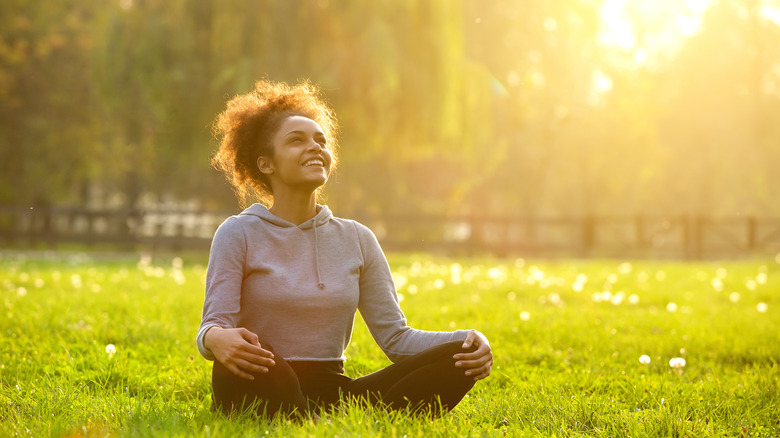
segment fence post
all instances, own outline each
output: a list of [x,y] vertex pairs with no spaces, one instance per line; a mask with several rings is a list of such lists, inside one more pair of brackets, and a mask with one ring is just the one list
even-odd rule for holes
[[646,249],[646,242],[644,228],[644,216],[638,213],[635,217],[635,233],[637,248],[641,250]]
[[755,217],[749,216],[747,219],[747,249],[752,252],[756,248],[756,244],[757,222]]
[[582,235],[581,246],[582,256],[586,257],[591,254],[591,250],[595,244],[596,237],[595,234],[595,221],[594,217],[590,213],[582,218],[582,223],[581,225],[582,229],[581,233]]
[[694,251],[694,258],[697,260],[701,260],[703,255],[704,235],[705,219],[700,215],[695,216],[694,225],[693,239]]

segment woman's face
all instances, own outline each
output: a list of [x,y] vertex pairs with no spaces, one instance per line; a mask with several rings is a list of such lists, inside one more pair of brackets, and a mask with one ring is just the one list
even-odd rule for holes
[[323,131],[317,123],[310,119],[302,116],[291,116],[284,120],[272,138],[274,157],[259,157],[257,161],[258,168],[269,177],[275,193],[281,185],[291,188],[314,191],[326,182],[330,172],[333,157],[327,147],[327,139]]

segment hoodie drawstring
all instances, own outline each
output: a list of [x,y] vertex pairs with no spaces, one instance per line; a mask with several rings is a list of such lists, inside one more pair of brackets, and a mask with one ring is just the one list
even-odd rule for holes
[[315,262],[317,278],[317,284],[320,289],[324,289],[326,285],[322,282],[319,263],[319,248],[317,228],[317,223],[316,218],[313,222],[313,227],[315,242]]

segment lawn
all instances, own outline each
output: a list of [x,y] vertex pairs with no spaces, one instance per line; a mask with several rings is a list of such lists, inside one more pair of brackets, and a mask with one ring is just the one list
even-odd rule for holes
[[[687,263],[665,261],[454,259],[426,255],[396,254],[389,256],[406,316],[413,327],[432,330],[475,328],[489,336],[495,355],[493,375],[479,383],[457,408],[442,419],[426,421],[349,404],[315,423],[265,422],[247,416],[229,419],[210,412],[210,363],[199,357],[194,342],[202,307],[206,259],[205,255],[159,256],[1,252],[0,257],[0,436],[224,436],[342,436],[523,436],[674,437],[725,436],[771,437],[780,435],[780,259]],[[348,352],[347,374],[356,377],[389,363],[359,320]]]

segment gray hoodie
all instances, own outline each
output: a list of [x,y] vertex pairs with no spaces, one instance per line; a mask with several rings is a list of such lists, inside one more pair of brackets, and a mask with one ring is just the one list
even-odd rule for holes
[[376,342],[390,360],[394,362],[445,342],[465,339],[467,331],[441,332],[421,331],[409,327],[399,305],[395,287],[388,264],[375,236],[368,228],[354,221],[333,217],[327,206],[320,206],[316,216],[300,225],[293,224],[275,216],[261,204],[254,204],[238,215],[229,218],[216,230],[210,253],[202,320],[197,336],[197,348],[206,359],[215,360],[214,356],[203,344],[204,333],[212,326],[227,328],[243,327],[258,335],[261,344],[271,345],[277,354],[287,360],[311,360],[316,361],[345,360],[344,352],[350,342],[356,309],[360,312]]

